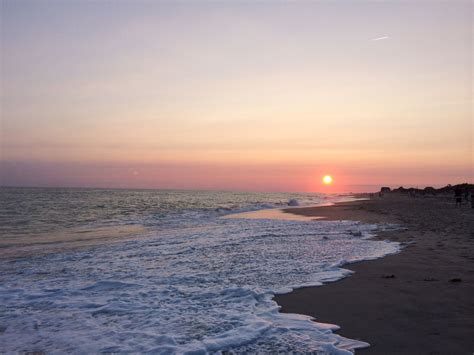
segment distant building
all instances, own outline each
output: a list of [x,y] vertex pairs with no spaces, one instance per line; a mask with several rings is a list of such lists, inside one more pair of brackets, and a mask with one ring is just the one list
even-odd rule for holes
[[393,190],[392,192],[401,193],[408,193],[409,190],[404,188],[405,187],[401,186],[398,188]]

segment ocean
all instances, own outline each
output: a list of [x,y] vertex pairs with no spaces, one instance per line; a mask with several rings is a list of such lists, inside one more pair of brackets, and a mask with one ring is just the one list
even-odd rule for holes
[[347,276],[351,272],[341,267],[347,263],[377,258],[400,251],[399,243],[370,239],[378,230],[395,227],[373,225],[350,221],[294,220],[261,217],[238,213],[299,205],[304,207],[353,199],[349,196],[302,193],[259,193],[212,191],[122,190],[57,188],[0,188],[0,352],[94,353],[99,352],[203,353],[308,352],[344,354],[368,345],[362,341],[345,338],[334,333],[338,325],[318,323],[306,315],[282,314],[272,296],[300,287],[321,285]]

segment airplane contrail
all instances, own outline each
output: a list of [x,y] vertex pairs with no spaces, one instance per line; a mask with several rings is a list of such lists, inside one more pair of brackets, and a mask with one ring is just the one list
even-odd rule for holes
[[371,39],[371,41],[377,41],[384,40],[389,38],[389,36],[381,36],[383,37],[379,37]]

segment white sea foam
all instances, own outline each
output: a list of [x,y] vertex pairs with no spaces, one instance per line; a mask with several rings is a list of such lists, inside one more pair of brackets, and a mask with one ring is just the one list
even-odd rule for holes
[[399,251],[398,243],[369,240],[378,227],[355,222],[251,220],[241,219],[193,219],[176,227],[158,229],[154,236],[126,242],[87,249],[0,263],[0,348],[1,352],[42,351],[53,353],[128,352],[184,353],[202,353],[228,350],[236,352],[286,352],[290,351],[344,354],[368,344],[332,333],[338,326],[316,323],[309,316],[279,313],[277,304],[272,300],[273,294],[288,292],[297,287],[316,285],[342,278],[351,272],[340,267],[345,263],[376,258]]

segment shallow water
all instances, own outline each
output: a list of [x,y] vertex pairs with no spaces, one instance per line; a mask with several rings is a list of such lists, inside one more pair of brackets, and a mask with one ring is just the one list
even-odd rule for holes
[[[219,218],[233,211],[252,210],[279,204],[283,196],[286,202],[295,195],[249,194],[235,198],[214,193],[213,202],[203,195],[203,203],[195,196],[184,199],[193,202],[193,209],[184,203],[165,212],[159,207],[156,213],[142,206],[125,218],[119,212],[87,222],[88,228],[95,226],[135,224],[143,226],[146,233],[135,239],[74,250],[64,250],[52,254],[0,261],[0,351],[34,351],[83,353],[99,351],[177,353],[231,350],[236,352],[283,351],[345,353],[366,343],[343,338],[333,333],[334,326],[315,323],[307,316],[281,314],[272,298],[275,293],[287,292],[296,287],[315,285],[341,278],[350,272],[340,267],[343,263],[375,258],[398,251],[398,244],[368,239],[378,227],[355,222],[297,221],[266,219]],[[299,195],[301,203],[310,204],[325,201],[323,196]],[[59,227],[50,225],[50,230],[68,231],[62,222]],[[77,216],[74,228],[84,223],[84,216]],[[143,201],[150,201],[145,192],[138,192]],[[10,233],[9,240],[21,234]],[[220,197],[227,203],[215,203]],[[39,224],[32,218],[31,226]],[[187,192],[180,192],[180,199]]]

